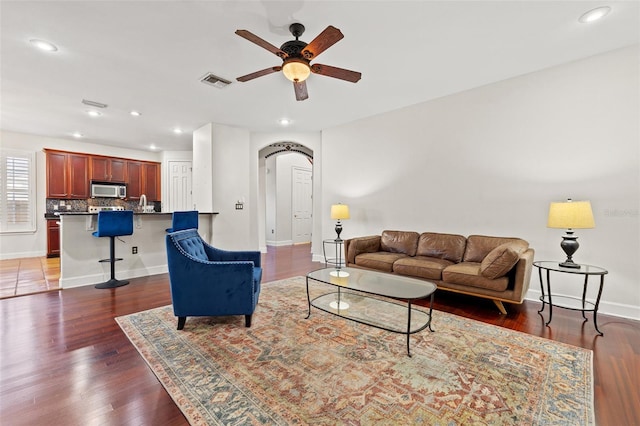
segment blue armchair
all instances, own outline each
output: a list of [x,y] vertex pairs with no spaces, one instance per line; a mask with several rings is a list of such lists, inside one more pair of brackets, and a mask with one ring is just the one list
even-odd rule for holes
[[260,251],[227,251],[215,248],[203,241],[195,228],[166,234],[166,243],[170,284],[174,313],[178,318],[178,330],[183,330],[187,316],[212,316],[245,315],[245,326],[250,328],[252,315],[258,302],[262,272]]

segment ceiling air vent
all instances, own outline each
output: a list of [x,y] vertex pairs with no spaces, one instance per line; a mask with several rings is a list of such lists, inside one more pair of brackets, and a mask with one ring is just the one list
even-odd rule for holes
[[201,82],[213,86],[217,88],[223,88],[231,83],[231,82],[220,77],[216,76],[211,73],[207,73],[206,75],[201,78]]
[[102,103],[84,99],[82,101],[83,104],[94,107],[101,108],[105,108],[109,105]]

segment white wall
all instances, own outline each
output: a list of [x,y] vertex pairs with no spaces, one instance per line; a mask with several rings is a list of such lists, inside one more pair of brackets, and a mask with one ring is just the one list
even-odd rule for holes
[[[640,318],[640,203],[639,58],[638,45],[489,85],[323,131],[322,138],[322,197],[323,229],[328,232],[334,225],[328,214],[331,203],[340,201],[350,205],[351,219],[344,222],[343,238],[379,233],[385,229],[393,229],[523,237],[536,251],[536,260],[562,260],[564,255],[559,246],[563,230],[545,228],[549,202],[570,198],[591,201],[594,211],[596,229],[576,230],[581,246],[574,258],[577,262],[602,266],[609,270],[602,298],[601,312]],[[554,292],[579,295],[578,283],[554,276]],[[536,272],[533,277],[529,296],[537,299],[539,286]]]
[[276,231],[276,217],[277,188],[276,169],[277,165],[276,160],[277,156],[272,156],[264,160],[264,166],[261,171],[264,175],[264,190],[265,216],[265,241],[267,245],[278,245]]
[[[251,237],[250,226],[250,211],[256,208],[257,201],[250,199],[250,138],[248,130],[218,124],[214,124],[212,128],[212,161],[213,191],[212,195],[213,209],[220,214],[214,217],[212,242],[214,246],[229,250],[258,250],[258,240]],[[237,200],[244,200],[244,207],[241,211],[235,209]]]
[[37,179],[36,198],[37,202],[36,209],[36,225],[37,229],[35,233],[15,234],[3,234],[0,238],[0,259],[42,256],[46,255],[46,220],[44,219],[46,194],[46,160],[43,150],[45,148],[100,155],[104,155],[149,161],[161,161],[160,154],[156,152],[133,150],[122,148],[105,146],[77,140],[51,138],[28,134],[0,131],[0,144],[4,147],[31,151],[36,153],[36,169]]
[[192,179],[193,201],[196,210],[207,212],[214,212],[212,193],[213,193],[213,174],[212,170],[213,146],[212,142],[213,134],[213,124],[210,123],[194,131],[192,144],[193,150],[193,160],[192,164],[193,170]]

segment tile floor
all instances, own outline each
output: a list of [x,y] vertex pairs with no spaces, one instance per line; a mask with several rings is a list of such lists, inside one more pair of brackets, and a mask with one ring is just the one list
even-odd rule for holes
[[60,258],[33,257],[16,259],[0,260],[0,299],[5,298],[35,293],[59,290]]

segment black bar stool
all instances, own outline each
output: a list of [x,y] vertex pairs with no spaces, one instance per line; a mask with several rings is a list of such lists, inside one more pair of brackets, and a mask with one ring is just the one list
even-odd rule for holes
[[128,284],[129,280],[117,280],[115,277],[115,262],[124,259],[115,257],[115,237],[133,234],[133,210],[125,210],[121,211],[98,211],[97,230],[91,234],[96,237],[110,237],[110,258],[101,260],[98,262],[110,262],[111,277],[108,281],[95,285],[95,288],[102,289],[106,289],[120,287]]

